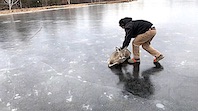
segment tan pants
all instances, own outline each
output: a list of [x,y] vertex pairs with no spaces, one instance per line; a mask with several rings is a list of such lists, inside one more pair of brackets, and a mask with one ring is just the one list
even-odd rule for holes
[[156,35],[156,31],[154,28],[153,30],[149,29],[148,31],[142,34],[140,34],[134,39],[132,43],[133,55],[135,59],[139,59],[140,58],[139,47],[141,45],[143,46],[141,47],[153,56],[157,57],[160,56],[161,53],[152,47],[150,43],[155,35]]

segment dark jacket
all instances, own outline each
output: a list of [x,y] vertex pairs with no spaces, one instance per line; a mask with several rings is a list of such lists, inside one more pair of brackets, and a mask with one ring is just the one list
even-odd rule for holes
[[135,38],[137,35],[142,34],[149,30],[153,24],[151,22],[143,20],[132,20],[132,18],[123,18],[125,19],[121,19],[120,22],[119,20],[120,26],[124,26],[125,32],[126,32],[125,39],[123,43],[122,48],[127,47],[128,47],[129,44],[131,40],[131,38]]

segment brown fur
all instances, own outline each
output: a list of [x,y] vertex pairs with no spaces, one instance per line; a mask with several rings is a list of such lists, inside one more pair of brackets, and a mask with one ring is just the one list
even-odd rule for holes
[[117,50],[112,53],[108,62],[108,65],[109,67],[114,66],[114,65],[123,63],[126,59],[130,57],[131,53],[127,48],[122,49],[118,48],[115,49]]

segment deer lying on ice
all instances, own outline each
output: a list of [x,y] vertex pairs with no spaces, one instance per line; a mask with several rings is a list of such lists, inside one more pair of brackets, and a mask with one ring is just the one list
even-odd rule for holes
[[111,67],[117,64],[120,64],[124,62],[129,58],[130,58],[131,53],[126,47],[123,49],[117,48],[116,46],[116,51],[112,53],[109,60],[108,61],[108,67]]

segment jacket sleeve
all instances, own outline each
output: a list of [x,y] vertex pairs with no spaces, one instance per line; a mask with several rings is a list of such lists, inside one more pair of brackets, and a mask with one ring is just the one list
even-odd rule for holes
[[131,38],[135,38],[133,36],[133,32],[131,28],[126,28],[125,31],[126,33],[125,38],[123,44],[121,48],[124,49],[122,48],[128,47],[129,44],[131,40]]

